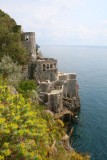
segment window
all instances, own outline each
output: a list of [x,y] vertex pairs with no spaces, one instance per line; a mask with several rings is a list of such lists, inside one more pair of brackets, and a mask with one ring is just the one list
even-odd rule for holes
[[29,39],[29,35],[25,35],[25,40],[28,41]]
[[50,64],[50,68],[53,68],[53,64]]
[[45,69],[45,64],[43,64],[43,71],[45,71],[46,67]]
[[49,64],[47,64],[47,69],[49,69]]

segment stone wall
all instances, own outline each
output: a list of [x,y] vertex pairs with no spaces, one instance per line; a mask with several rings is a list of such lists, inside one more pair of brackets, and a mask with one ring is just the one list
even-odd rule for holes
[[76,95],[76,79],[72,79],[74,80],[67,80],[67,85],[64,85],[64,88],[67,88],[65,89],[67,92],[67,97],[75,97]]
[[63,94],[62,90],[53,90],[52,92],[47,94],[48,96],[48,105],[49,109],[53,112],[61,112],[63,109],[63,101],[62,96],[63,98]]
[[76,85],[77,81],[76,78],[76,74],[74,73],[60,73],[58,74],[59,80],[60,81],[63,83],[63,96],[66,97],[75,97],[76,95]]
[[62,81],[66,80],[75,79],[76,79],[76,74],[74,73],[63,73],[59,72],[58,75],[58,79]]
[[49,82],[41,82],[38,87],[38,91],[41,92],[46,92],[47,93],[51,91],[51,83]]

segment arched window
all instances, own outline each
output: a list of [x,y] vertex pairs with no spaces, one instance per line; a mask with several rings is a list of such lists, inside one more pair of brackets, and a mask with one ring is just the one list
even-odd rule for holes
[[50,64],[50,68],[53,68],[53,64]]
[[47,69],[49,69],[49,64],[47,64]]
[[44,72],[46,68],[44,67],[46,67],[44,63],[43,66],[43,70]]

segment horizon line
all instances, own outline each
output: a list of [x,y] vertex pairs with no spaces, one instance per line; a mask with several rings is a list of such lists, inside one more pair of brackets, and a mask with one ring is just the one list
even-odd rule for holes
[[40,44],[40,46],[62,46],[67,47],[65,46],[70,47],[107,47],[107,45],[74,45],[60,44]]

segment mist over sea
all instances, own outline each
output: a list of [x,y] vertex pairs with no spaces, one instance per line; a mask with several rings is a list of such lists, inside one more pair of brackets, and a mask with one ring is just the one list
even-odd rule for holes
[[71,73],[77,73],[77,78],[79,86],[79,93],[81,101],[81,108],[79,120],[78,124],[74,124],[74,132],[71,139],[72,143],[72,145],[75,149],[76,151],[84,153],[90,153],[91,155],[91,159],[94,160],[107,160],[107,47],[94,47],[74,46],[41,46],[41,50],[43,54],[46,57],[52,57],[58,60],[58,65],[59,71]]

